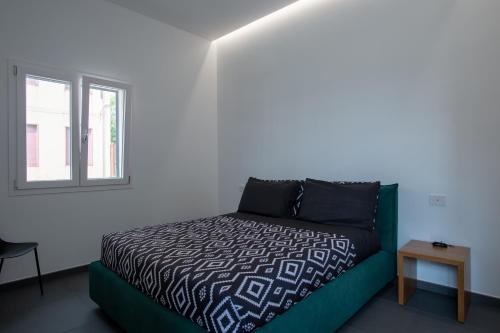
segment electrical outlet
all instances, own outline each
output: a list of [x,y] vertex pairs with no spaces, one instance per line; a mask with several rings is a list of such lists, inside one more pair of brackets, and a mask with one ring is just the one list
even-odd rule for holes
[[447,197],[445,195],[439,194],[430,194],[429,197],[429,204],[430,206],[445,207],[446,205],[446,201]]

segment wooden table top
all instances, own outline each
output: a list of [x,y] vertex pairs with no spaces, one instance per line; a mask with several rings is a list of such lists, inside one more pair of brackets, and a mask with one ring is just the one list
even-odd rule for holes
[[428,260],[440,263],[455,265],[464,263],[470,258],[470,248],[459,246],[450,246],[446,248],[433,247],[431,242],[427,242],[414,240],[411,240],[399,250],[399,254],[409,257],[420,259]]

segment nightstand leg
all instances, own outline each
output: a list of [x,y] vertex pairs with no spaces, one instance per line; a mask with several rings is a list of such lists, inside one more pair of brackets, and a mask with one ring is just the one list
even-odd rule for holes
[[408,300],[414,292],[416,288],[417,276],[417,262],[415,258],[406,257],[398,253],[398,301],[400,305],[404,305]]
[[469,269],[464,263],[457,266],[457,275],[458,311],[457,320],[462,323],[464,323],[468,306],[470,300],[469,289],[470,288]]

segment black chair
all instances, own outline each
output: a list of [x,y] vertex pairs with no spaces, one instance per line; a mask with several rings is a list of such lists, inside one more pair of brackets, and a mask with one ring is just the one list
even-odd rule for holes
[[21,256],[26,254],[33,250],[35,255],[39,286],[40,286],[41,295],[43,295],[43,291],[42,278],[40,273],[40,269],[37,250],[38,243],[12,243],[4,241],[0,238],[0,274],[3,266],[4,259],[7,259]]

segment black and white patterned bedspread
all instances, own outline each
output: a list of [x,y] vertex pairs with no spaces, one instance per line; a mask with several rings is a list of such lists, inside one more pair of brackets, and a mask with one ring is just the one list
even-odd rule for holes
[[354,265],[356,253],[354,244],[345,236],[247,220],[224,216],[218,216],[198,220],[148,227],[104,235],[102,246],[102,260],[103,264],[160,304],[188,318],[211,332],[242,332],[251,331],[267,322]]

